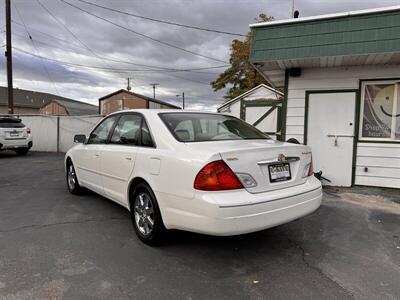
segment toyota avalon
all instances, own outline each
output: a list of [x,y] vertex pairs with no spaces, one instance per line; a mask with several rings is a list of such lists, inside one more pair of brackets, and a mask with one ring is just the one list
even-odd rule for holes
[[127,110],[109,115],[99,122],[89,136],[76,135],[74,139],[77,144],[66,153],[65,160],[67,186],[71,193],[78,194],[83,188],[87,188],[125,207],[130,211],[135,232],[143,242],[153,245],[160,241],[168,229],[176,229],[221,236],[242,234],[261,230],[289,222],[311,213],[320,206],[322,195],[321,183],[313,176],[313,170],[311,150],[308,146],[279,142],[241,120],[224,114],[190,112],[175,110]]

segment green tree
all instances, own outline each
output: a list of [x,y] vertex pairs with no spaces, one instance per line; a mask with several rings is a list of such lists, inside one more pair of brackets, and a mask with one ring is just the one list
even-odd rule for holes
[[[250,50],[252,39],[251,32],[248,32],[243,42],[236,39],[232,41],[230,49],[230,62],[231,66],[221,73],[217,79],[211,83],[214,91],[217,91],[229,87],[224,98],[228,100],[236,97],[254,87],[262,83],[266,83],[265,79],[256,71],[250,63]],[[264,22],[273,20],[273,17],[268,16],[265,14],[260,14],[256,21],[259,22]]]

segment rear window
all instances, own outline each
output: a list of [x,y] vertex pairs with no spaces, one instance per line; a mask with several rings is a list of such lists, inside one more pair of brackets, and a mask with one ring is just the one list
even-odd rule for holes
[[21,119],[13,118],[0,118],[0,128],[24,128],[25,126],[21,121]]
[[234,117],[219,114],[195,113],[160,113],[159,115],[162,120],[169,130],[178,141],[185,142],[219,141],[222,140],[236,140],[259,139],[270,139],[270,137],[252,126],[241,120]]

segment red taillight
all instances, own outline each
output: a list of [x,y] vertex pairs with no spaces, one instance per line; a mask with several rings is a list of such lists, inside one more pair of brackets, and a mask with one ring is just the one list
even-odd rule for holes
[[29,128],[27,128],[27,134],[31,134],[31,129]]
[[243,188],[241,183],[231,169],[227,165],[223,160],[220,160],[209,163],[203,167],[197,175],[194,182],[194,188],[200,190],[211,191],[228,190],[239,189]]
[[311,155],[311,159],[308,172],[308,176],[310,176],[314,175],[313,168],[313,162],[312,157]]

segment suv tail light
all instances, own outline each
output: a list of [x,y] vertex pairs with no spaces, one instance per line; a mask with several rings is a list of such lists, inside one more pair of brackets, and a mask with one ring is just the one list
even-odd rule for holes
[[230,190],[243,188],[243,186],[239,180],[233,172],[223,160],[217,160],[209,163],[200,170],[195,179],[194,184],[194,188],[198,190],[211,191]]
[[29,128],[27,128],[27,134],[31,134],[31,129]]

